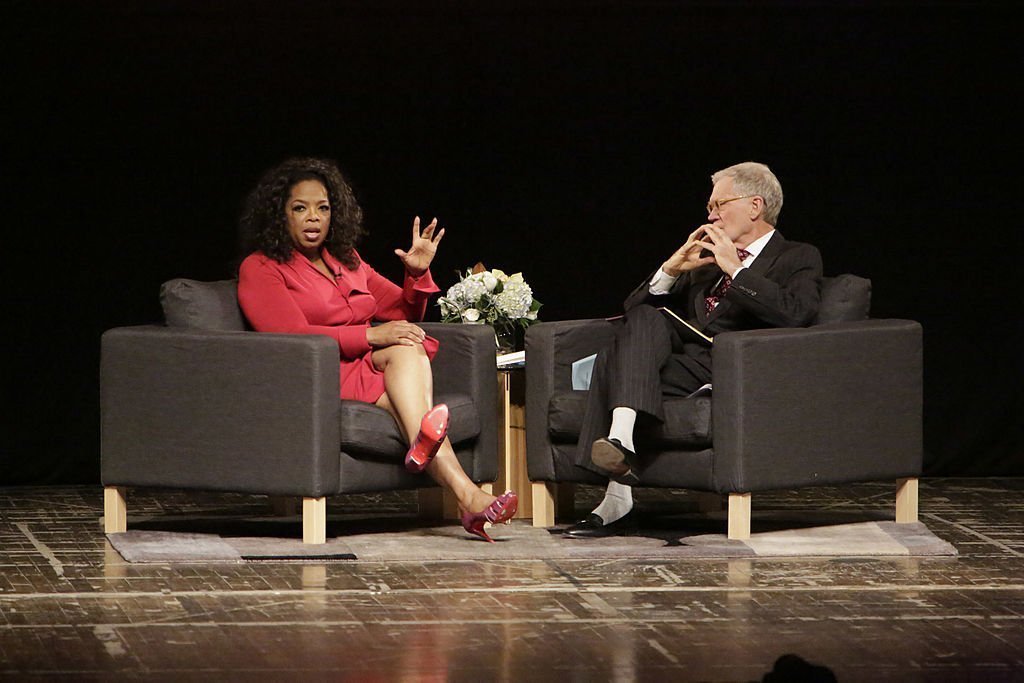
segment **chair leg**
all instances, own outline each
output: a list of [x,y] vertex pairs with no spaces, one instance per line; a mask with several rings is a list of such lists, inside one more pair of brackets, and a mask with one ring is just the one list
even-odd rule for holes
[[104,533],[124,533],[127,529],[126,489],[122,487],[108,486],[104,488]]
[[730,493],[728,507],[728,529],[727,538],[731,540],[745,540],[750,538],[751,506],[751,493]]
[[918,478],[905,478],[897,480],[896,509],[896,523],[913,523],[918,521]]
[[303,544],[322,544],[326,543],[326,497],[314,498],[304,497],[302,509],[303,533]]

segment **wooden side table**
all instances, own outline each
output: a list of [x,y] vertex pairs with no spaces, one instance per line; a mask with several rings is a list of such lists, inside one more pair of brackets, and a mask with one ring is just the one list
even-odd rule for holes
[[519,494],[519,506],[515,519],[533,519],[533,526],[549,527],[555,524],[555,516],[569,518],[573,516],[575,487],[571,484],[558,484],[547,482],[531,482],[528,473],[526,447],[525,396],[525,373],[523,367],[498,370],[499,400],[499,475],[492,493],[497,494],[511,488]]
[[498,396],[499,440],[498,448],[499,466],[498,478],[494,485],[493,494],[497,495],[509,489],[517,491],[519,497],[518,510],[514,518],[533,518],[533,505],[530,482],[527,471],[525,428],[525,374],[523,368],[498,369]]

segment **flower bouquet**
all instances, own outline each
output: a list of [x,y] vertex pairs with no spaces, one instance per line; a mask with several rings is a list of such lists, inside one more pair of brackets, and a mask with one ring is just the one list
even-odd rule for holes
[[494,328],[499,352],[504,353],[514,350],[517,329],[524,329],[537,320],[541,303],[534,298],[531,287],[525,282],[520,272],[510,276],[498,269],[487,270],[481,263],[471,269],[438,300],[444,322],[455,322],[489,324]]

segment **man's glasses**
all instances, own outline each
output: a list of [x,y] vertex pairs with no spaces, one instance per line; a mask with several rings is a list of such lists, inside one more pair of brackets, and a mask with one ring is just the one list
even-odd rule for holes
[[707,212],[709,215],[714,212],[720,212],[722,207],[723,206],[728,203],[742,199],[754,197],[759,195],[745,195],[724,199],[716,200],[708,203],[706,207]]

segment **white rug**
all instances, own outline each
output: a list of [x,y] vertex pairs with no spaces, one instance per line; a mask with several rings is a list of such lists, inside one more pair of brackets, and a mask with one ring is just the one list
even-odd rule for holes
[[467,534],[457,522],[427,524],[410,517],[382,517],[359,519],[329,519],[327,544],[317,546],[301,544],[299,517],[246,519],[154,519],[135,524],[124,534],[107,534],[112,545],[128,562],[161,563],[330,560],[409,561],[516,559],[636,558],[655,559],[769,557],[829,557],[956,556],[956,548],[934,535],[923,523],[897,524],[892,521],[837,521],[835,514],[821,515],[767,511],[755,516],[752,537],[747,541],[728,540],[723,533],[708,533],[725,527],[724,516],[679,515],[666,518],[641,519],[640,529],[631,535],[594,539],[568,539],[558,529],[533,528],[528,521],[518,521],[489,530],[497,542],[492,545]]

